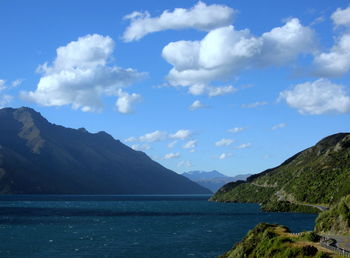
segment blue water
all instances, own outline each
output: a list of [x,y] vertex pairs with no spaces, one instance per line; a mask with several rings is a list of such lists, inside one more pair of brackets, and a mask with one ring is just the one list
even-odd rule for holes
[[267,222],[287,225],[292,231],[311,230],[314,226],[315,215],[286,213],[266,213],[260,211],[258,205],[252,204],[222,203],[207,202],[208,196],[56,196],[12,196],[0,198],[0,257],[105,257],[151,257],[214,257],[225,252],[232,247],[234,243],[240,241],[248,231],[260,222]]

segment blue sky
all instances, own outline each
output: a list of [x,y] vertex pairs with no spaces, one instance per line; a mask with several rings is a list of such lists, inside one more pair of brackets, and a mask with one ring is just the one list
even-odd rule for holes
[[256,173],[279,164],[292,155],[312,145],[329,134],[349,131],[350,97],[350,10],[349,1],[333,0],[309,1],[260,1],[256,0],[216,1],[141,1],[131,0],[124,2],[107,0],[93,1],[32,1],[0,0],[0,107],[13,107],[28,106],[37,110],[51,122],[73,128],[84,127],[91,132],[105,131],[135,149],[144,151],[151,157],[165,166],[177,172],[192,170],[218,170],[228,175],[244,173]]

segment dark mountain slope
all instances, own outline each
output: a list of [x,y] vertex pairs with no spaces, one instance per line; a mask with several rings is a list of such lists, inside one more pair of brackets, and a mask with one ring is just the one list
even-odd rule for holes
[[49,123],[46,119],[32,109],[28,108],[13,109],[9,108],[0,109],[0,192],[8,194],[135,194],[177,194],[210,193],[207,189],[200,186],[153,161],[145,153],[133,150],[103,131],[92,135],[84,129],[71,129]]

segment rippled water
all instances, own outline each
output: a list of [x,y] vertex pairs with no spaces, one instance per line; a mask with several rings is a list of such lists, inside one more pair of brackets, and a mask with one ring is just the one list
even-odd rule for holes
[[13,197],[0,197],[0,257],[132,257],[214,257],[230,249],[235,242],[240,241],[247,231],[260,222],[266,222],[284,224],[295,232],[313,229],[315,215],[305,214],[279,213],[266,213],[260,211],[258,205],[252,204],[215,203],[207,201],[208,196],[45,196]]

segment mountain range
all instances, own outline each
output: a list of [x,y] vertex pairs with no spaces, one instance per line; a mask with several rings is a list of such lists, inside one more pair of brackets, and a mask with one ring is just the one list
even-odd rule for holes
[[247,174],[239,175],[232,177],[227,176],[215,170],[211,171],[194,171],[184,172],[182,175],[186,177],[204,187],[209,189],[214,192],[215,192],[224,185],[228,183],[229,182],[234,182],[240,180],[245,180],[252,174]]
[[18,109],[8,108],[0,109],[0,194],[7,194],[208,194],[209,190],[162,166],[148,157],[145,153],[131,149],[105,132],[91,133],[84,129],[72,129],[50,123],[39,113],[32,109],[23,107]]

